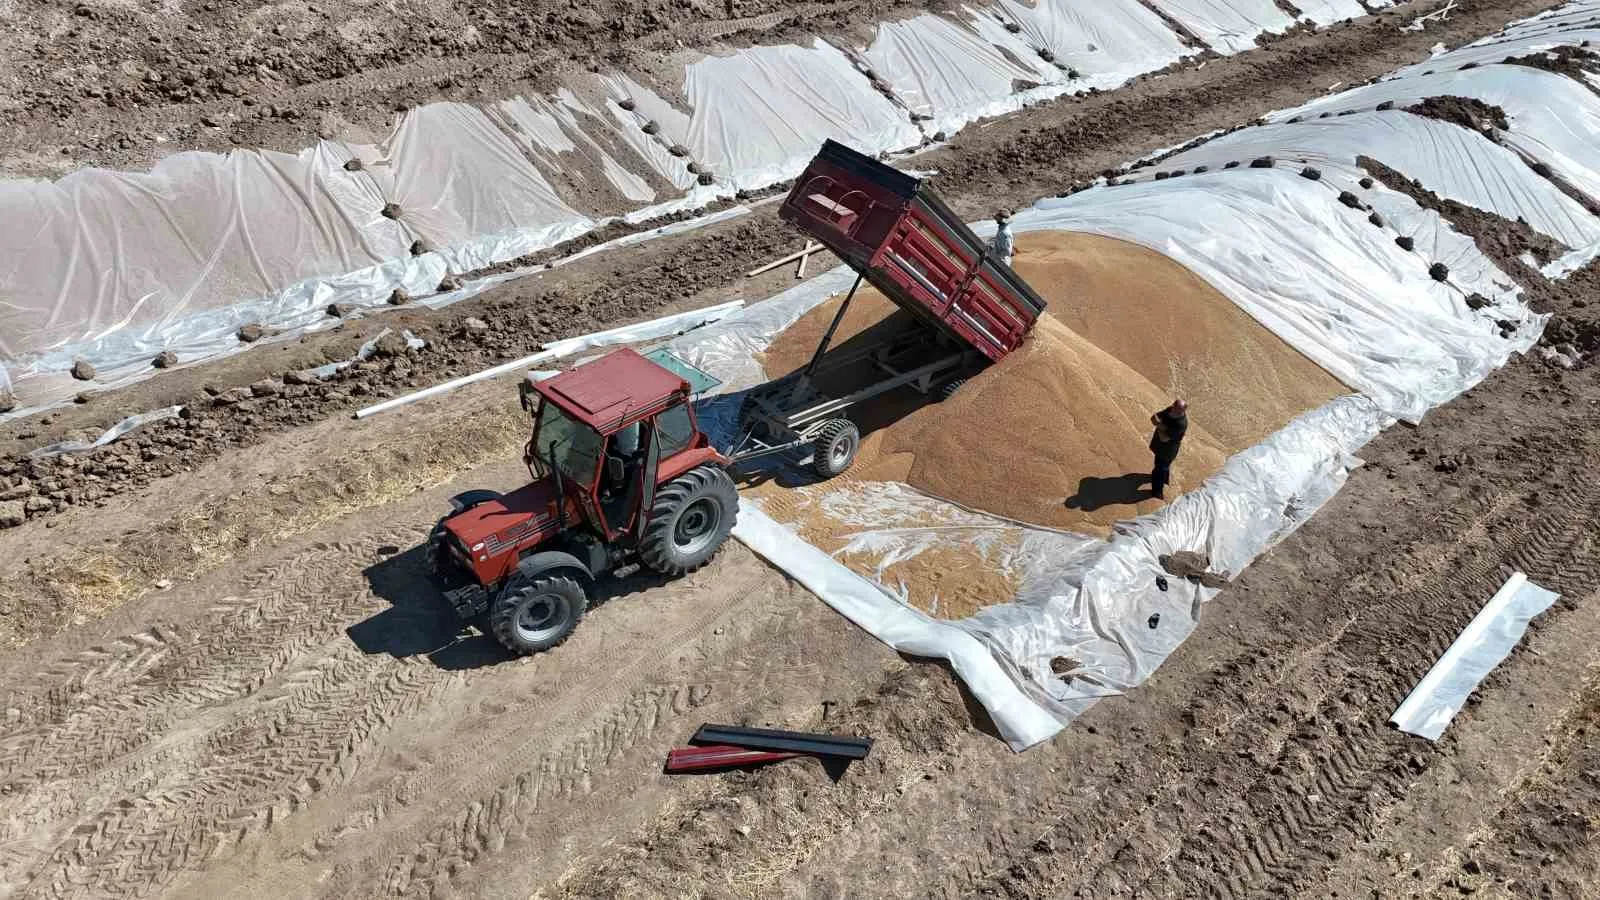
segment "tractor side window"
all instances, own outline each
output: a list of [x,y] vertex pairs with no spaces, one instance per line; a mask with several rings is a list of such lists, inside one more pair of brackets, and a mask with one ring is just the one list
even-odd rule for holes
[[686,404],[680,404],[660,414],[656,420],[660,457],[665,458],[688,447],[694,435],[694,431]]

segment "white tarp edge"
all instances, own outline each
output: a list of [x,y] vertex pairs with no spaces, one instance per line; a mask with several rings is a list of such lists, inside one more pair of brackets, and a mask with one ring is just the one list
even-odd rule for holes
[[861,577],[780,525],[747,500],[741,500],[738,522],[732,534],[759,555],[790,575],[835,610],[896,650],[920,656],[948,660],[966,686],[989,713],[1009,745],[1021,750],[1046,740],[1061,730],[1063,724],[1028,697],[1004,671],[993,655],[969,633],[960,628],[933,620],[887,596],[878,585]]
[[1404,732],[1437,741],[1484,677],[1502,662],[1524,635],[1531,620],[1551,607],[1560,596],[1529,581],[1524,573],[1516,572],[1511,577],[1468,625],[1395,712],[1390,722]]
[[108,429],[91,442],[77,441],[63,441],[33,450],[28,455],[32,458],[50,457],[70,453],[86,452],[113,442],[135,430],[155,422],[173,418],[181,413],[183,406],[176,405],[128,417]]

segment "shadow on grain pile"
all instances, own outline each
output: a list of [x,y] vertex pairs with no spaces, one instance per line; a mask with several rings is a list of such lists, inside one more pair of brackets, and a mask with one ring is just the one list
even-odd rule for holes
[[[1049,304],[1025,347],[971,379],[953,397],[937,404],[893,397],[882,412],[860,422],[867,434],[848,481],[897,481],[968,507],[1022,522],[1103,537],[1115,522],[1161,508],[1148,491],[1150,415],[1180,395],[1190,402],[1190,427],[1167,498],[1195,489],[1233,454],[1257,443],[1300,414],[1349,391],[1341,383],[1260,325],[1199,277],[1161,254],[1127,242],[1093,235],[1050,231],[1020,234],[1013,266]],[[780,376],[803,366],[838,307],[838,297],[812,311],[777,338],[762,361],[769,375]],[[875,291],[863,290],[841,325],[836,343],[904,324],[905,315]],[[794,523],[807,538],[827,550],[842,543],[845,529],[810,520]],[[974,574],[974,584],[992,593],[993,579]],[[985,603],[943,604],[971,612]],[[939,567],[947,573],[961,564],[945,557]]]

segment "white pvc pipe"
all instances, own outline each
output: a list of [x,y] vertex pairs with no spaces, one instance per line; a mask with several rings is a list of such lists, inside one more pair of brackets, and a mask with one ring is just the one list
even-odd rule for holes
[[424,399],[451,391],[476,382],[486,380],[521,368],[534,366],[557,358],[559,354],[553,351],[543,350],[538,353],[493,367],[477,373],[465,376],[412,393],[361,409],[354,414],[355,419],[361,419]]

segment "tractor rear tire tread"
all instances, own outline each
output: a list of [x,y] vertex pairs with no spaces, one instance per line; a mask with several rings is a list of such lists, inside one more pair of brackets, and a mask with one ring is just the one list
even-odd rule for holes
[[[728,473],[719,466],[700,466],[682,474],[658,490],[651,507],[650,518],[639,546],[639,559],[648,568],[662,575],[677,577],[701,568],[713,558],[726,541],[737,519],[738,497],[737,489]],[[705,545],[690,553],[684,553],[675,540],[680,516],[696,502],[703,499],[710,500],[718,512],[719,518],[712,528],[713,536]]]
[[[545,575],[530,579],[520,576],[512,576],[518,579],[491,604],[488,617],[489,629],[499,643],[515,654],[525,656],[553,649],[565,641],[576,629],[588,607],[588,595],[583,585],[573,578],[563,575]],[[543,639],[529,641],[517,629],[518,614],[522,606],[521,599],[548,593],[557,594],[565,604],[564,614],[559,623],[561,627]]]
[[957,378],[943,385],[939,390],[939,395],[941,400],[948,400],[967,383],[967,378]]

